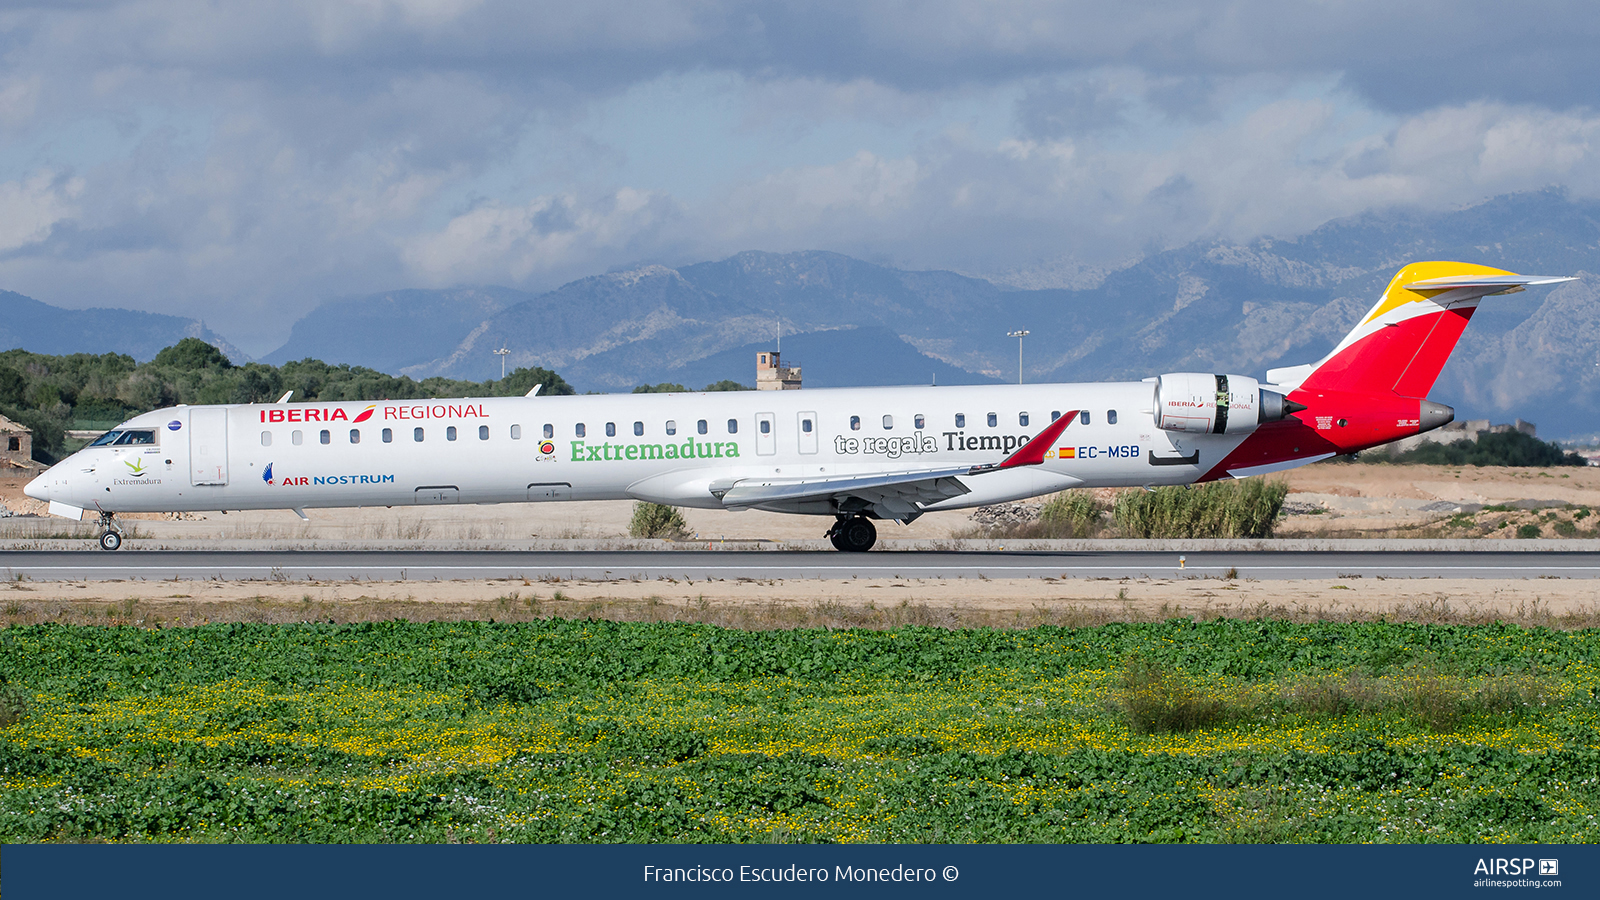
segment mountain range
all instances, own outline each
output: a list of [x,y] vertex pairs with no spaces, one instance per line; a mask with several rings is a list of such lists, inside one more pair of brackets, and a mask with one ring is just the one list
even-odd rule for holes
[[186,337],[198,337],[218,347],[233,360],[249,359],[244,353],[195,319],[114,308],[61,309],[15,292],[0,290],[0,349],[24,348],[33,352],[53,355],[114,352],[127,354],[142,362],[150,360],[162,349]]
[[[1022,372],[1028,381],[1123,380],[1174,371],[1226,372],[1263,377],[1266,368],[1318,360],[1369,310],[1400,265],[1419,259],[1460,259],[1532,274],[1583,275],[1600,271],[1600,204],[1552,190],[1497,197],[1464,209],[1441,212],[1391,210],[1338,219],[1296,239],[1196,243],[1151,255],[1086,286],[1025,290],[949,271],[907,271],[827,252],[741,253],[724,260],[680,266],[642,265],[584,278],[539,295],[496,287],[394,291],[324,303],[295,325],[288,343],[264,357],[269,363],[310,356],[403,374],[480,379],[499,376],[501,347],[510,367],[537,365],[556,370],[581,390],[618,391],[643,383],[675,382],[694,387],[725,378],[752,384],[755,350],[772,349],[781,329],[785,361],[802,361],[807,386],[1013,381],[1017,375],[1017,340],[1006,333],[1026,328]],[[1575,283],[1486,299],[1431,395],[1465,417],[1534,420],[1545,437],[1566,437],[1600,432],[1600,282],[1588,276]],[[86,334],[75,349],[99,349]]]

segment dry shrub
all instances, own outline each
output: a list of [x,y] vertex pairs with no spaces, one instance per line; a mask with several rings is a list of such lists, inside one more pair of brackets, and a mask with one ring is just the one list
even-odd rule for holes
[[1143,734],[1183,732],[1210,727],[1225,721],[1230,711],[1228,703],[1209,694],[1182,672],[1148,660],[1138,655],[1128,658],[1118,700],[1132,731]]
[[1149,491],[1126,491],[1118,495],[1113,513],[1117,529],[1123,537],[1134,538],[1269,538],[1288,492],[1286,481],[1249,478],[1241,480],[1220,481],[1192,487],[1164,487]]
[[677,508],[661,504],[648,502],[636,502],[630,526],[630,535],[637,538],[658,538],[672,540],[680,540],[689,534],[687,524]]
[[8,727],[17,723],[26,717],[30,706],[26,693],[16,686],[0,682],[0,728]]
[[1370,711],[1381,707],[1384,703],[1380,684],[1373,679],[1354,674],[1341,677],[1327,676],[1308,680],[1289,686],[1286,698],[1291,709],[1314,715],[1335,716]]

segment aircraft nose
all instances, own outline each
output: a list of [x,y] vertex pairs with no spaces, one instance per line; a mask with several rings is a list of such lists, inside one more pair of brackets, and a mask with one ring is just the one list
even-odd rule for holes
[[49,475],[48,470],[46,473],[38,476],[29,482],[24,488],[24,492],[27,496],[37,500],[48,502],[50,498],[48,481]]

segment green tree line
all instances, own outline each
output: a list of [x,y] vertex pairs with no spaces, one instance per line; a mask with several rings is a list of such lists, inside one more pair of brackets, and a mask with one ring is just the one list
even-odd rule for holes
[[1405,464],[1539,467],[1587,465],[1587,460],[1577,454],[1567,452],[1554,442],[1545,442],[1525,433],[1513,431],[1501,433],[1483,433],[1475,440],[1464,439],[1448,443],[1425,443],[1405,452],[1389,455],[1381,453],[1364,454],[1361,458],[1367,461]]
[[49,355],[17,349],[0,352],[0,413],[32,430],[34,458],[54,463],[68,451],[66,433],[69,428],[106,428],[139,413],[179,404],[270,403],[291,389],[296,401],[355,401],[523,395],[539,384],[542,394],[572,394],[576,391],[556,373],[542,368],[519,368],[500,379],[481,382],[434,377],[419,380],[346,364],[335,365],[309,358],[276,366],[253,362],[237,366],[214,346],[195,338],[185,338],[141,364],[130,356],[118,353]]

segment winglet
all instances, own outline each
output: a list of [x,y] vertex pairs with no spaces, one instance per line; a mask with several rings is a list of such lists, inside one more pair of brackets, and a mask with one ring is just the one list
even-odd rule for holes
[[1052,423],[1042,432],[1013,453],[1010,457],[998,464],[974,466],[969,473],[974,475],[997,470],[1022,466],[1038,465],[1042,463],[1046,453],[1055,443],[1065,429],[1080,414],[1077,409],[1064,414]]

